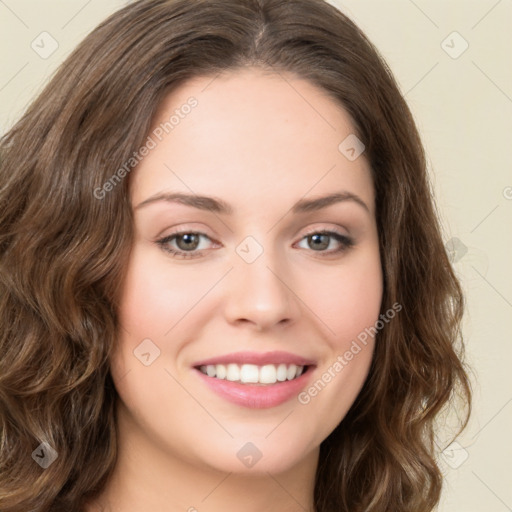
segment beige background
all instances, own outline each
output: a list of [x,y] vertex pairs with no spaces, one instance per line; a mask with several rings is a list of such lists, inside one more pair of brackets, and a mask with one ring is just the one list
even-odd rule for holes
[[[474,370],[475,410],[469,429],[440,458],[447,479],[440,512],[512,512],[512,441],[512,396],[510,320],[512,316],[512,274],[510,270],[512,247],[512,168],[511,164],[512,126],[512,71],[510,51],[512,47],[512,2],[508,0],[345,0],[331,2],[354,19],[376,45],[391,66],[411,107],[423,136],[432,170],[434,184],[445,229],[445,241],[457,238],[454,264],[467,293],[468,306],[464,327],[468,360]],[[105,17],[126,3],[119,0],[2,0],[0,4],[1,71],[0,76],[0,133],[6,131],[78,42]],[[39,52],[51,50],[51,40],[39,34],[46,31],[57,41],[58,48],[45,59],[32,49],[31,44],[39,45]]]

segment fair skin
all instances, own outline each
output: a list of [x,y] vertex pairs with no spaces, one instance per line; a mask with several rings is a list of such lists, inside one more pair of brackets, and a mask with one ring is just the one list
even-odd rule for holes
[[[290,74],[271,74],[252,68],[191,80],[172,92],[160,106],[155,127],[166,120],[193,95],[199,104],[144,158],[130,178],[136,235],[118,308],[122,330],[112,361],[112,374],[118,393],[119,457],[112,477],[98,502],[108,510],[127,512],[149,510],[154,512],[189,511],[209,512],[278,510],[282,512],[313,510],[314,480],[320,445],[346,415],[367,377],[373,352],[373,339],[337,373],[331,367],[364,329],[377,321],[382,297],[382,279],[371,172],[364,155],[351,162],[338,149],[339,143],[356,130],[346,112],[319,88]],[[310,362],[292,396],[266,402],[270,389],[286,383],[250,384],[259,399],[231,400],[206,383],[218,377],[207,377],[196,367],[198,362],[244,351],[264,357],[278,351]],[[161,193],[179,193],[213,197],[229,204],[232,212],[221,212],[157,198]],[[315,199],[335,193],[341,194],[343,199],[322,208],[299,211],[291,210],[298,201]],[[331,380],[306,403],[298,401],[299,392],[306,391],[331,368]],[[146,366],[133,353],[145,338],[155,345],[145,345],[146,360],[160,350],[159,356]],[[194,253],[192,258],[173,257],[165,248]],[[307,237],[321,231],[335,231],[343,237],[328,236]],[[180,230],[183,236],[156,243]],[[343,245],[347,237],[353,245]]]

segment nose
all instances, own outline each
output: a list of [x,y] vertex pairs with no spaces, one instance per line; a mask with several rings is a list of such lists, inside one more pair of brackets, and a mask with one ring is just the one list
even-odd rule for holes
[[292,324],[298,317],[299,313],[298,297],[293,290],[293,280],[287,271],[284,262],[279,262],[266,250],[256,261],[249,263],[242,260],[237,262],[227,281],[225,311],[226,320],[231,324],[245,324],[259,331],[267,330],[275,326]]

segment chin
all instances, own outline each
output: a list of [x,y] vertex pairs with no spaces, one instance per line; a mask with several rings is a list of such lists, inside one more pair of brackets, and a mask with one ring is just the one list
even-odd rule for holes
[[274,474],[284,473],[292,469],[310,457],[317,457],[319,447],[321,440],[306,439],[298,425],[296,435],[291,431],[289,426],[279,435],[271,433],[271,429],[266,429],[265,433],[254,435],[254,428],[248,424],[238,429],[237,435],[222,442],[217,439],[211,439],[211,444],[200,446],[196,445],[194,449],[196,459],[215,470],[228,473],[258,476],[265,476],[269,473]]

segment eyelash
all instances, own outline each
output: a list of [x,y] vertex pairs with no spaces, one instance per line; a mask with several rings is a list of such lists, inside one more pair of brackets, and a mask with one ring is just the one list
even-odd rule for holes
[[[173,258],[186,259],[200,257],[204,251],[183,251],[169,248],[168,243],[178,237],[186,234],[203,236],[209,239],[209,238],[206,234],[199,232],[186,230],[175,232],[160,239],[155,242],[161,249],[170,254]],[[335,239],[341,245],[338,249],[327,251],[313,251],[326,256],[319,256],[324,257],[342,253],[354,246],[354,241],[349,237],[336,231],[326,230],[314,230],[305,234],[301,240],[301,241],[313,235],[326,235]]]

